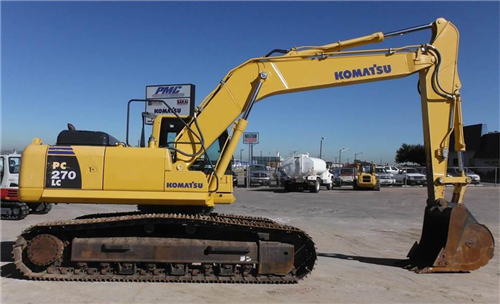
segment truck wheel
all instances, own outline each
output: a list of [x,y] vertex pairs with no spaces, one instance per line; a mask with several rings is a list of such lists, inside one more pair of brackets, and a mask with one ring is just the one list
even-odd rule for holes
[[316,180],[314,184],[315,185],[309,186],[309,190],[311,193],[315,193],[319,192],[320,188],[320,184],[319,180]]
[[354,180],[353,183],[353,189],[355,190],[359,190],[359,188],[356,180]]
[[285,182],[284,185],[284,189],[286,192],[290,192],[293,191],[293,185],[289,182]]
[[338,180],[336,183],[336,187],[340,187],[338,188],[342,187],[342,180]]
[[379,182],[377,182],[374,188],[375,191],[380,191],[381,187]]

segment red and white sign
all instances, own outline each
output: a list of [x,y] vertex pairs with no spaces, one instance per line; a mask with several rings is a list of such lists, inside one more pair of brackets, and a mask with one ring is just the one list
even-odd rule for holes
[[257,132],[245,132],[243,135],[243,143],[246,144],[258,144],[259,142],[259,133]]

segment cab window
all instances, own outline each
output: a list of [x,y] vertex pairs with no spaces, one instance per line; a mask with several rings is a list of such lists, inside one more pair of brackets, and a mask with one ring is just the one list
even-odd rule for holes
[[4,158],[2,157],[0,157],[0,183],[2,182],[4,173]]
[[[184,127],[184,122],[176,118],[164,117],[161,122],[160,132],[159,145],[160,148],[167,148],[172,149],[175,145],[175,138]],[[171,150],[172,154],[175,151]]]
[[20,169],[20,157],[9,157],[9,172],[12,174],[18,174]]
[[[206,173],[212,172],[219,159],[221,150],[225,143],[228,138],[228,132],[223,132],[219,138],[209,147],[207,149],[207,154],[210,161],[207,160],[204,154],[200,155],[200,156],[194,163],[190,168],[190,170],[199,171],[203,171]],[[227,167],[225,174],[231,174],[232,160]]]

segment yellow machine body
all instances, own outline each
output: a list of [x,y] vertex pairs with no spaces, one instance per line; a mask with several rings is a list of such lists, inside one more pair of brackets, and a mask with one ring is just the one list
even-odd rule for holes
[[[235,200],[232,194],[232,176],[228,175],[221,176],[219,182],[220,193],[213,195],[208,194],[208,185],[205,173],[198,171],[188,171],[186,166],[172,164],[170,153],[168,149],[156,148],[134,148],[121,146],[111,147],[76,146],[63,147],[35,144],[27,146],[23,154],[27,159],[23,164],[20,177],[23,190],[20,195],[20,200],[28,202],[80,203],[171,205],[183,205],[212,207],[216,203],[231,203]],[[71,182],[67,188],[58,187],[59,182]],[[70,180],[74,176],[73,172],[79,175],[81,181]]]

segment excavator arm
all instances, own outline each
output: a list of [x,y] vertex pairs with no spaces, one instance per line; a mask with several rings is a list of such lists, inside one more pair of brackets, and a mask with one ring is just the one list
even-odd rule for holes
[[[214,142],[233,123],[232,134],[225,146],[218,161],[215,174],[211,175],[210,190],[217,191],[217,180],[227,167],[245,128],[253,104],[272,95],[401,78],[417,73],[419,77],[418,89],[421,96],[423,127],[427,163],[428,197],[423,232],[420,244],[416,243],[409,254],[418,270],[425,272],[466,271],[485,265],[493,255],[493,236],[485,226],[478,224],[462,203],[468,181],[460,162],[461,177],[446,177],[450,135],[455,134],[456,150],[461,155],[465,150],[461,109],[460,82],[457,69],[459,34],[455,26],[441,17],[431,24],[392,33],[376,33],[371,35],[319,47],[304,47],[287,50],[283,56],[257,58],[249,60],[229,72],[215,89],[201,104],[189,128],[185,128],[177,137],[176,163],[189,166],[196,160],[200,150]],[[432,39],[428,44],[414,45],[397,48],[344,51],[348,49],[378,42],[390,37],[428,28],[432,28]],[[445,201],[445,188],[446,184],[454,184],[454,189],[451,201]],[[197,143],[196,138],[204,139]]]
[[[290,49],[284,56],[255,58],[247,61],[229,72],[215,89],[202,103],[197,109],[196,118],[177,137],[177,161],[192,165],[201,154],[202,147],[197,138],[203,138],[205,146],[209,146],[236,121],[233,135],[222,154],[217,167],[219,177],[228,165],[228,161],[233,154],[242,131],[254,103],[273,95],[402,78],[419,72],[423,113],[424,139],[431,166],[429,180],[443,178],[442,182],[431,185],[429,196],[433,200],[444,197],[444,184],[450,182],[466,183],[465,177],[452,180],[446,178],[446,158],[448,153],[449,137],[455,126],[459,129],[456,133],[460,152],[465,150],[461,127],[460,99],[459,91],[460,85],[457,70],[458,40],[458,31],[451,23],[443,19],[438,19],[435,23],[399,32],[385,34],[381,32],[358,38],[318,47],[305,47]],[[385,37],[432,27],[433,38],[429,44],[407,46],[399,48],[352,51],[341,51],[346,49],[383,41]],[[439,66],[439,71],[434,73],[435,66]]]

